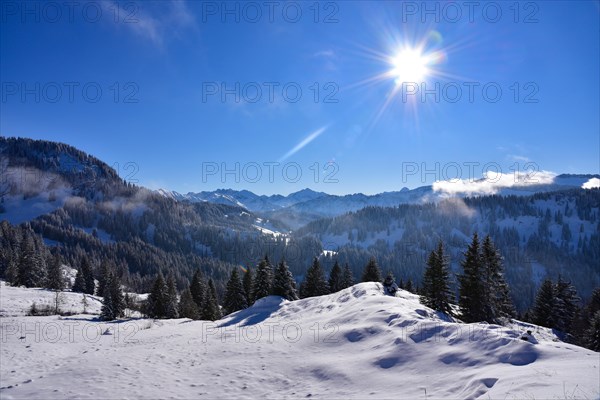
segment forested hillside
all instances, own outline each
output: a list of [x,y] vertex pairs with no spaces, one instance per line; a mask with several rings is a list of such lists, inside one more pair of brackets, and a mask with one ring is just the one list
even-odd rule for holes
[[440,202],[417,205],[400,205],[396,207],[369,207],[337,217],[315,221],[294,232],[295,237],[314,237],[319,239],[325,248],[336,252],[331,256],[358,269],[373,255],[378,259],[383,269],[390,269],[399,277],[419,283],[425,266],[426,257],[440,239],[448,245],[453,269],[457,272],[464,248],[472,233],[489,234],[498,246],[505,260],[507,276],[518,308],[524,310],[531,304],[537,288],[546,276],[555,278],[560,274],[571,280],[583,296],[589,296],[600,280],[600,274],[597,263],[600,258],[600,189],[578,189],[551,193],[540,193],[530,196],[488,196],[460,199],[452,198]]
[[[126,282],[134,291],[148,291],[151,281],[159,270],[166,274],[172,272],[179,287],[184,287],[198,267],[215,280],[218,292],[222,292],[229,271],[239,265],[253,265],[267,253],[277,258],[283,258],[287,249],[296,248],[290,264],[297,274],[321,249],[318,241],[308,238],[296,243],[287,238],[264,233],[260,230],[262,221],[244,208],[220,204],[179,202],[122,180],[112,168],[94,157],[65,144],[25,139],[0,138],[2,181],[0,219],[5,221],[3,239],[3,246],[12,243],[13,250],[22,240],[22,235],[9,228],[8,223],[24,223],[23,230],[41,235],[44,240],[38,247],[60,254],[67,264],[77,268],[85,254],[96,269],[105,260],[120,266]],[[0,265],[0,274],[6,270],[13,253],[4,251]]]

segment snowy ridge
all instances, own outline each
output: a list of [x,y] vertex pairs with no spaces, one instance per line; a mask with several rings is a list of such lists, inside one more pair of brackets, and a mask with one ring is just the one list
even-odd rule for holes
[[[71,318],[41,317],[3,318],[2,360],[11,360],[0,365],[2,398],[35,398],[44,392],[44,398],[166,398],[411,398],[500,398],[504,399],[599,398],[598,375],[600,360],[597,353],[558,341],[544,328],[533,329],[531,341],[522,340],[524,326],[517,323],[511,328],[482,324],[462,324],[421,305],[415,295],[400,290],[396,298],[383,295],[381,284],[362,283],[334,294],[291,302],[272,296],[260,300],[252,307],[215,322],[180,320],[133,320],[116,323],[100,323],[82,315]],[[59,341],[35,340],[31,333],[20,339],[22,332],[10,330],[22,323],[74,323],[72,339],[65,333]],[[108,334],[93,335],[95,325]]]

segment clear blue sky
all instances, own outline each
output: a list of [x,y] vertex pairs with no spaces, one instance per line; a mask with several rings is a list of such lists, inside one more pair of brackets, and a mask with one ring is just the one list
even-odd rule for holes
[[[242,3],[202,2],[142,2],[80,2],[78,6],[71,3],[2,2],[0,54],[2,88],[0,134],[66,142],[117,166],[124,177],[131,175],[143,185],[186,192],[228,187],[263,193],[288,193],[305,187],[336,194],[360,192],[373,193],[417,186],[447,177],[469,178],[467,163],[476,162],[475,174],[480,176],[484,163],[497,163],[507,174],[517,166],[563,173],[600,173],[599,78],[599,2],[590,1],[554,1],[522,2],[516,9],[513,2],[482,3],[476,8],[448,6],[446,2],[428,2],[427,8],[439,14],[428,14],[420,2],[322,2],[276,2],[271,10],[264,2]],[[429,73],[419,77],[430,91],[439,85],[439,103],[432,93],[422,100],[393,73],[395,56],[420,46],[422,54],[415,65],[401,64],[416,69],[427,58]],[[428,174],[403,174],[403,164],[434,170]],[[221,177],[221,166],[234,170],[239,165],[239,183],[234,173]],[[470,102],[467,82],[477,82]],[[458,163],[463,170],[445,169],[447,163]],[[496,88],[502,89],[502,98],[493,103]],[[221,84],[232,91],[222,99]],[[303,178],[293,183],[299,165]],[[138,169],[123,168],[130,161]],[[294,102],[299,87],[303,95]],[[257,177],[257,164],[263,175]]]

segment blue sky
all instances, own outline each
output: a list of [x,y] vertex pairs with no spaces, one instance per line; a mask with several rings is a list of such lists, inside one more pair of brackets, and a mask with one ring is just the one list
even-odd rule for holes
[[[289,193],[306,187],[335,194],[380,192],[420,186],[438,180],[479,176],[487,169],[511,174],[516,168],[564,173],[600,173],[599,76],[599,3],[591,1],[549,2],[482,2],[473,10],[461,3],[423,2],[274,2],[271,10],[264,2],[115,2],[46,3],[2,2],[0,41],[1,104],[0,134],[67,142],[119,168],[120,175],[152,188],[163,188],[184,192],[224,188],[247,189],[259,193]],[[400,78],[394,59],[407,52],[420,53],[417,64],[427,60],[427,72],[418,77],[419,91]],[[424,98],[421,88],[431,91]]]

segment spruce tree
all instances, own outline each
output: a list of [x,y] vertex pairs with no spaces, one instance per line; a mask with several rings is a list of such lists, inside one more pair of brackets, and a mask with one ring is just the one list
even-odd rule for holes
[[245,271],[243,278],[243,286],[245,295],[248,306],[250,306],[254,303],[253,290],[253,277],[251,267],[250,269],[249,265]]
[[194,274],[190,286],[190,291],[198,309],[199,310],[203,310],[206,294],[207,289],[201,272],[199,268]]
[[165,318],[167,313],[166,312],[166,306],[168,295],[168,289],[163,276],[161,272],[159,271],[157,278],[156,278],[151,292],[148,297],[147,302],[147,313],[149,317],[154,318]]
[[222,316],[221,308],[219,304],[219,300],[216,289],[215,285],[212,279],[209,279],[208,284],[208,288],[211,294],[211,298],[215,300],[214,301],[216,307],[216,311],[214,315],[215,316],[215,320],[221,318]]
[[264,256],[266,257],[259,263],[254,281],[253,290],[253,297],[255,301],[263,297],[268,296],[272,294],[273,278],[273,268],[269,261],[268,256]]
[[484,240],[482,247],[481,262],[482,260],[482,278],[484,298],[484,320],[490,323],[498,323],[501,318],[507,318],[514,317],[515,311],[510,294],[509,288],[504,277],[502,262],[502,258],[488,234]]
[[[113,304],[112,295],[111,291],[107,289],[102,300],[102,307],[100,313],[100,318],[106,321],[111,321],[117,318],[114,308]],[[113,277],[107,276],[108,280],[107,283],[110,284],[110,279]]]
[[98,279],[98,286],[96,292],[97,296],[104,296],[104,290],[107,285],[106,278],[109,270],[115,269],[111,264],[110,266],[108,260],[103,260],[100,265],[100,267]]
[[121,278],[118,276],[116,271],[114,271],[110,279],[111,279],[110,283],[107,287],[111,295],[116,317],[120,317],[124,315],[126,305],[122,289],[122,285]]
[[92,269],[89,261],[87,257],[83,256],[81,260],[80,266],[80,270],[82,275],[83,281],[83,285],[82,292],[88,294],[93,295],[95,291],[95,283]]
[[346,263],[344,267],[343,276],[343,285],[342,283],[343,288],[347,288],[353,286],[354,284],[354,277],[352,272],[348,264]]
[[72,292],[84,293],[84,295],[87,291],[86,285],[82,270],[81,271],[81,267],[77,272],[76,275],[72,288]]
[[330,272],[329,279],[328,284],[329,282],[329,288],[331,293],[337,292],[345,288],[344,283],[344,278],[342,270],[337,260],[336,260]]
[[382,282],[381,272],[374,257],[371,258],[365,267],[362,277],[362,282]]
[[586,310],[590,316],[592,316],[598,311],[600,311],[600,287],[598,287],[594,289],[592,293],[591,298],[586,308]]
[[459,302],[462,318],[465,322],[477,322],[485,320],[485,308],[484,289],[482,273],[482,263],[478,236],[475,232],[471,243],[468,247],[464,255],[465,258],[461,264],[463,268],[463,274],[459,276]]
[[307,271],[302,290],[301,296],[304,298],[324,295],[329,293],[327,281],[326,281],[324,272],[317,257],[315,257],[311,266]]
[[23,238],[21,244],[21,255],[18,266],[18,284],[27,287],[43,287],[46,283],[46,268],[45,261],[41,253],[40,249],[37,248],[33,233],[27,228],[23,230]]
[[200,315],[199,310],[196,303],[193,298],[192,294],[188,286],[181,294],[178,307],[179,317],[183,318],[187,318],[195,320],[199,319]]
[[590,326],[586,333],[586,344],[588,348],[596,352],[600,352],[600,311],[597,311],[592,317],[590,322]]
[[555,323],[555,314],[556,300],[555,287],[550,279],[545,279],[538,291],[532,311],[532,319],[534,324],[550,328],[554,327]]
[[176,286],[174,277],[171,272],[167,280],[167,295],[165,305],[165,317],[169,319],[174,319],[179,317],[178,310],[178,298]]
[[6,268],[5,276],[7,283],[13,286],[19,286],[19,261],[18,257],[14,256],[10,256],[8,260],[8,264]]
[[223,300],[223,305],[225,312],[229,314],[246,308],[248,307],[246,297],[242,283],[240,280],[239,275],[237,268],[234,268],[231,273],[230,278],[226,285],[226,288]]
[[581,299],[578,296],[575,287],[568,281],[566,281],[559,275],[557,283],[555,285],[555,290],[556,302],[554,312],[555,319],[554,320],[554,327],[559,330],[566,333],[571,333],[571,327],[578,310],[578,305]]
[[48,266],[47,283],[47,288],[53,290],[58,291],[62,291],[65,287],[65,281],[62,272],[60,255],[57,253],[52,256]]
[[405,290],[411,293],[415,292],[414,291],[414,287],[411,279],[409,278],[405,285]]
[[104,276],[105,284],[103,302],[101,313],[101,318],[105,320],[113,320],[119,318],[124,314],[125,304],[121,288],[121,283],[119,278],[113,270],[106,271]]
[[299,299],[296,288],[296,284],[292,274],[288,268],[284,260],[282,260],[278,265],[275,271],[273,285],[273,294],[284,298],[291,301]]
[[432,251],[429,256],[422,284],[420,299],[421,303],[435,310],[450,314],[452,310],[450,305],[453,300],[453,298],[449,283],[450,275],[448,258],[445,254],[442,242],[440,241],[436,250]]
[[212,278],[208,282],[208,286],[205,299],[203,308],[201,311],[201,320],[207,320],[214,321],[221,318],[221,314],[219,306],[215,287]]

